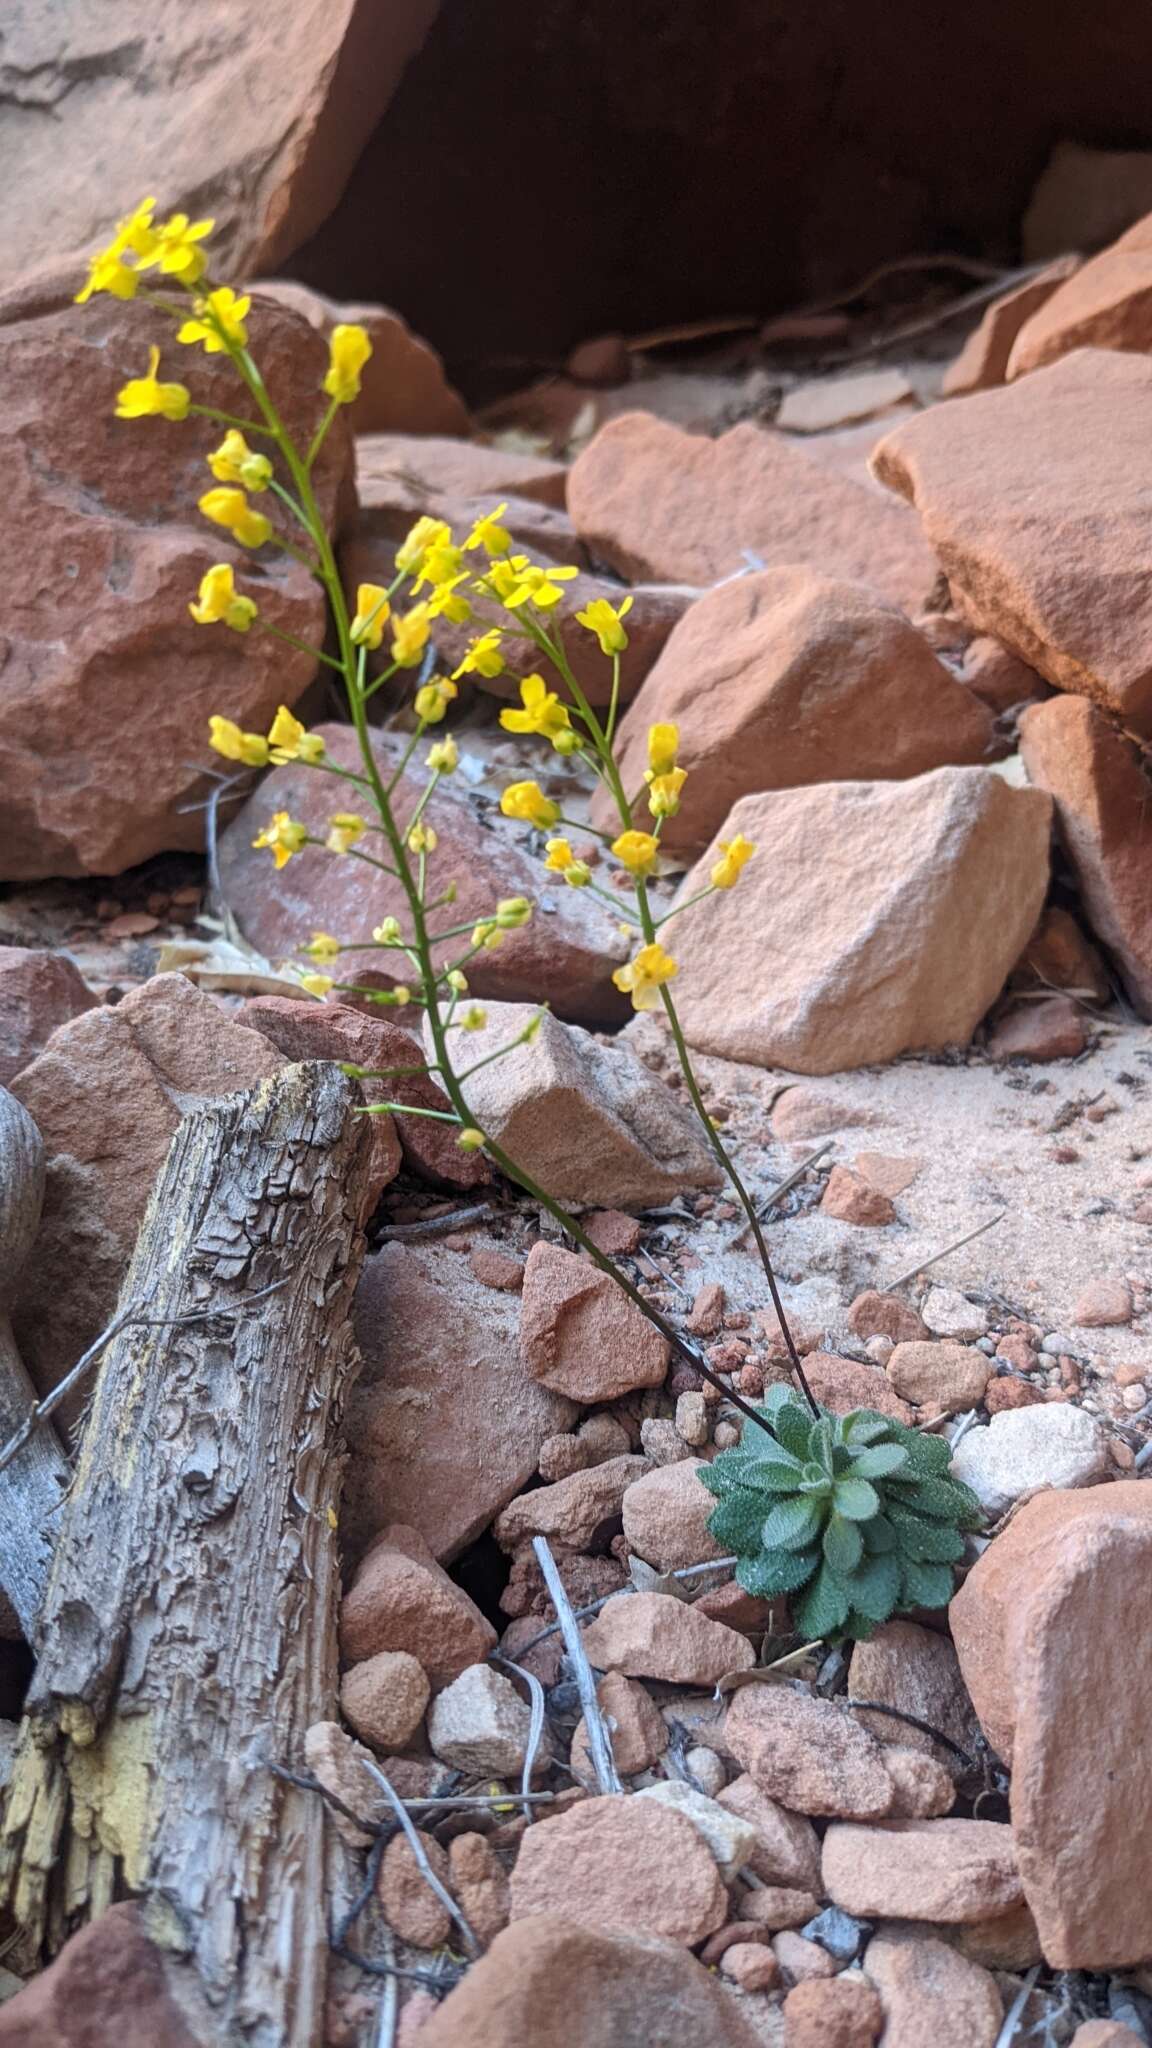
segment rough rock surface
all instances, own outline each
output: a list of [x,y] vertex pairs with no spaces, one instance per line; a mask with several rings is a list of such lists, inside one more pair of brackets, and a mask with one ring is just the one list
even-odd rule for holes
[[1114,1476],[1103,1426],[1091,1414],[1064,1401],[995,1414],[986,1429],[971,1429],[958,1445],[953,1461],[954,1476],[973,1489],[990,1515],[1000,1515],[1013,1503],[1047,1488],[1070,1488],[1095,1485]]
[[[939,1730],[971,1757],[979,1731],[951,1641],[934,1630],[898,1618],[879,1628],[871,1639],[853,1646],[849,1671],[849,1692],[853,1698],[872,1700],[913,1715]],[[963,1768],[958,1759],[926,1733],[890,1716],[860,1711],[858,1717],[883,1745],[916,1749],[942,1762],[955,1772]]]
[[829,1981],[811,1980],[796,1984],[784,2001],[785,2038],[786,2048],[873,2048],[884,2025],[884,2013],[877,1990],[861,1976],[842,1976]]
[[[467,1085],[467,1099],[479,1123],[534,1179],[562,1202],[630,1208],[660,1205],[688,1188],[717,1186],[722,1177],[691,1109],[624,1044],[605,1042],[548,1014],[534,1039],[482,1069]],[[452,1050],[468,1064],[516,1038],[536,1013],[535,1004],[488,1004],[488,1025],[482,1032],[450,1035]]]
[[1088,1042],[1087,1019],[1071,997],[1055,996],[1041,1001],[1015,1003],[999,1015],[989,1031],[986,1043],[989,1056],[994,1060],[1021,1059],[1034,1062],[1076,1058],[1083,1053]]
[[781,436],[744,423],[715,439],[686,433],[648,413],[629,413],[605,425],[572,465],[568,493],[569,514],[592,553],[626,577],[708,586],[745,568],[749,550],[768,568],[797,565],[815,568],[823,574],[870,584],[897,604],[916,608],[936,578],[936,563],[913,525],[877,503],[864,487],[821,466]]
[[706,1461],[689,1457],[653,1471],[630,1486],[623,1499],[623,1528],[629,1550],[660,1571],[670,1571],[725,1553],[707,1529],[708,1519],[718,1503],[696,1475],[706,1468]]
[[630,1677],[664,1679],[672,1683],[713,1687],[728,1672],[749,1668],[755,1661],[755,1650],[745,1637],[672,1596],[655,1593],[621,1593],[613,1597],[583,1631],[583,1643],[593,1668],[620,1671]]
[[1145,481],[1152,456],[1152,364],[1144,356],[1080,349],[1061,361],[1008,387],[929,409],[888,435],[873,457],[876,476],[915,503],[961,607],[979,631],[991,633],[1056,687],[1088,696],[1144,732],[1152,731],[1152,670],[1148,654],[1152,594],[1145,581],[1146,531]]
[[[222,712],[249,730],[266,730],[280,702],[293,704],[315,674],[315,661],[261,633],[242,635],[193,623],[187,608],[210,564],[230,561],[271,624],[314,646],[324,637],[325,600],[306,568],[270,544],[248,556],[197,513],[207,454],[219,441],[219,423],[202,419],[125,421],[112,416],[119,386],[144,372],[150,342],[165,342],[167,375],[185,378],[196,402],[236,410],[236,383],[226,359],[185,349],[174,363],[169,323],[146,308],[101,297],[80,310],[71,304],[72,289],[16,294],[0,303],[0,404],[9,437],[4,522],[6,657],[0,686],[0,879],[116,873],[163,850],[203,845],[204,815],[188,806],[208,790],[208,716]],[[308,436],[320,418],[326,351],[298,316],[256,298],[249,318],[253,344],[290,427]],[[351,470],[351,442],[346,423],[337,420],[314,470],[318,502],[331,526]]]
[[467,1595],[440,1566],[417,1529],[401,1524],[389,1525],[363,1559],[341,1604],[340,1641],[343,1657],[355,1664],[386,1651],[405,1651],[419,1662],[434,1688],[444,1687],[496,1646],[496,1632]]
[[[406,921],[407,905],[398,881],[310,845],[277,872],[269,854],[250,845],[275,811],[285,810],[323,837],[330,814],[341,807],[330,778],[297,764],[273,769],[231,823],[219,843],[224,893],[238,908],[245,937],[274,963],[289,958],[318,928],[340,938],[360,936],[389,915]],[[499,950],[479,954],[468,970],[473,994],[512,1001],[549,1002],[559,1015],[594,1024],[617,1022],[625,1008],[609,977],[627,951],[607,912],[586,901],[587,891],[557,891],[555,913],[509,932]],[[522,850],[516,828],[496,815],[481,816],[467,793],[451,782],[440,783],[432,817],[440,841],[429,861],[430,880],[437,887],[456,881],[455,923],[490,915],[499,900],[516,894],[536,899],[548,879],[542,865]],[[395,986],[401,972],[380,969],[388,955],[374,949],[341,956],[349,979],[371,977],[375,985]],[[317,726],[337,767],[356,768],[360,758],[354,735],[347,725]],[[398,786],[396,805],[414,807],[425,786],[422,774],[414,769]],[[382,736],[374,747],[384,773],[394,772],[403,742]],[[458,939],[440,948],[441,964],[458,955]]]
[[510,1892],[507,1874],[498,1855],[485,1836],[470,1832],[454,1837],[448,1844],[450,1888],[481,1945],[487,1947],[508,1924],[510,1909]]
[[391,494],[400,482],[413,494],[402,515],[410,523],[423,511],[439,516],[439,502],[446,499],[474,500],[490,511],[500,499],[514,498],[562,511],[566,502],[567,465],[545,454],[524,452],[443,435],[377,432],[358,434],[356,444],[357,487],[361,505],[369,510],[391,500]]
[[816,1399],[835,1414],[843,1415],[858,1407],[865,1407],[907,1424],[914,1420],[914,1411],[895,1391],[885,1374],[875,1366],[819,1350],[809,1354],[805,1361],[805,1376]]
[[932,1414],[957,1413],[979,1404],[990,1374],[990,1363],[986,1355],[973,1347],[937,1342],[897,1343],[885,1367],[890,1383],[900,1396],[923,1407]]
[[0,2007],[0,2048],[49,2048],[95,2048],[95,2043],[115,2041],[122,2048],[197,2048],[202,2037],[190,2027],[168,1989],[162,1951],[146,1937],[139,1906],[126,1901],[113,1906],[72,1936],[49,1966]]
[[[965,1043],[1003,985],[1033,930],[1047,885],[1050,800],[1040,791],[1014,789],[988,769],[944,768],[906,782],[838,783],[743,798],[724,827],[725,840],[741,833],[763,849],[744,870],[736,887],[684,911],[675,926],[678,1007],[688,1040],[694,1049],[815,1075],[894,1058],[902,1051]],[[682,885],[684,902],[706,885],[716,853],[710,849]]]
[[663,1384],[670,1345],[623,1293],[612,1277],[557,1245],[541,1241],[532,1247],[525,1266],[519,1337],[522,1361],[532,1381],[572,1400],[589,1405],[612,1401],[635,1389]]
[[[647,729],[654,722],[674,721],[680,730],[678,764],[689,773],[678,814],[665,820],[660,839],[669,849],[699,852],[720,831],[735,801],[751,793],[840,780],[902,779],[951,763],[980,764],[992,745],[992,717],[943,664],[899,608],[865,586],[835,581],[810,569],[783,567],[726,582],[697,600],[676,628],[620,728],[619,755],[625,788],[639,788],[647,762]],[[592,822],[607,831],[616,813],[602,790],[592,803]]]
[[[627,1777],[650,1768],[669,1746],[669,1731],[647,1688],[615,1671],[608,1671],[597,1686],[597,1698],[610,1732],[614,1760],[620,1776]],[[570,1762],[579,1782],[592,1785],[594,1778],[588,1746],[586,1721],[582,1715],[573,1736]]]
[[[422,1949],[436,1949],[448,1939],[453,1924],[447,1909],[427,1882],[406,1836],[397,1833],[387,1844],[377,1878],[376,1893],[385,1922],[400,1939]],[[417,1828],[418,1840],[434,1873],[444,1885],[449,1875],[448,1852],[432,1835]]]
[[1079,258],[1062,256],[1039,273],[992,302],[945,375],[942,388],[945,397],[957,397],[1005,383],[1013,348],[1022,329],[1079,267]]
[[735,2001],[685,1948],[673,1941],[574,1924],[566,1910],[513,1922],[420,2029],[420,2048],[490,2048],[513,2043],[520,2048],[650,2048],[702,2048],[759,2048],[760,2038]]
[[468,1666],[434,1701],[428,1721],[429,1745],[442,1762],[471,1775],[509,1776],[521,1770],[526,1756],[532,1713],[509,1678],[485,1662]]
[[[385,1017],[364,1012],[347,1003],[262,995],[248,1000],[239,1013],[241,1022],[262,1033],[290,1060],[321,1059],[353,1063],[366,1068],[418,1066],[423,1057],[418,1038]],[[481,1154],[462,1152],[453,1133],[428,1117],[375,1115],[371,1121],[381,1159],[381,1173],[393,1159],[392,1174],[399,1169],[400,1157],[425,1178],[457,1188],[472,1188],[490,1181],[491,1171]],[[433,1081],[417,1074],[385,1080],[367,1078],[360,1083],[367,1103],[394,1100],[440,1111],[448,1108],[447,1099]]]
[[756,1832],[752,1825],[734,1812],[682,1780],[673,1778],[644,1787],[634,1796],[652,1801],[681,1814],[694,1826],[714,1856],[726,1884],[732,1884],[741,1868],[748,1862],[755,1846]]
[[[60,1027],[42,1053],[13,1081],[13,1092],[33,1117],[43,1137],[49,1163],[43,1220],[20,1286],[14,1319],[21,1355],[41,1390],[49,1391],[110,1320],[151,1188],[182,1116],[198,1102],[246,1089],[280,1069],[284,1061],[267,1040],[240,1024],[180,974],[158,976],[127,994],[118,1005],[90,1010]],[[70,1284],[62,1290],[59,1275],[66,1270]]]
[[961,1668],[990,1743],[1012,1766],[1012,1819],[1024,1888],[1048,1960],[1057,1968],[1112,1969],[1152,1954],[1152,1904],[1143,1872],[1152,1806],[1142,1755],[1146,1699],[1133,1649],[1152,1625],[1152,1501],[1141,1482],[1123,1481],[1085,1493],[1051,1492],[1027,1504],[978,1562],[949,1610]]
[[810,1820],[793,1812],[765,1793],[751,1776],[745,1773],[731,1782],[718,1795],[718,1802],[754,1827],[756,1838],[747,1867],[767,1885],[790,1886],[816,1892],[820,1879],[820,1843]]
[[408,1651],[382,1651],[351,1668],[342,1680],[340,1697],[342,1713],[359,1736],[374,1747],[386,1753],[404,1748],[412,1739],[420,1725],[430,1694],[429,1682],[419,1662]]
[[1005,1824],[965,1819],[893,1820],[870,1826],[837,1821],[824,1837],[822,1864],[824,1890],[834,1904],[857,1917],[881,1917],[949,1923],[983,1918],[1017,1907],[1023,1895],[1011,1828]]
[[97,1005],[98,1001],[74,963],[64,954],[45,949],[0,945],[0,1086],[8,1086],[14,1077],[40,1053],[56,1028]]
[[428,343],[416,336],[397,312],[375,303],[338,303],[300,283],[276,278],[262,283],[261,292],[301,315],[326,343],[335,325],[352,323],[365,327],[372,344],[372,354],[362,371],[360,395],[347,410],[355,435],[395,432],[407,435],[467,435],[472,427],[465,403],[447,381],[440,356]]
[[609,1931],[622,1927],[692,1946],[714,1931],[727,1915],[727,1893],[712,1851],[695,1825],[678,1812],[650,1800],[613,1795],[587,1800],[563,1815],[535,1823],[523,1837],[511,1881],[512,1921],[555,1912],[576,1924]]
[[761,1790],[797,1813],[864,1820],[885,1815],[893,1809],[894,1789],[884,1749],[851,1714],[832,1702],[820,1700],[792,1688],[767,1684],[743,1686],[733,1697],[725,1721],[725,1744]]
[[[162,0],[144,39],[130,2],[72,13],[46,42],[41,17],[33,12],[15,22],[7,59],[28,85],[5,114],[4,147],[12,183],[4,198],[4,271],[17,278],[41,261],[45,247],[78,252],[107,239],[118,215],[129,213],[161,171],[169,205],[190,201],[219,222],[213,246],[226,261],[223,275],[257,276],[298,246],[327,218],[373,126],[434,18],[432,0],[411,0],[382,14],[341,0],[334,7],[311,1],[274,25],[255,16],[223,34],[219,17]],[[65,96],[69,107],[66,149],[53,113]],[[136,118],[142,103],[150,110],[146,123]]]
[[1147,879],[1152,871],[1152,790],[1146,756],[1105,716],[1088,703],[1064,696],[1028,709],[1021,721],[1021,750],[1030,780],[1053,796],[1058,829],[1095,934],[1113,953],[1132,1002],[1142,1016],[1152,1019],[1152,890]]
[[493,1532],[499,1545],[509,1552],[539,1533],[554,1545],[572,1552],[598,1548],[604,1532],[614,1532],[620,1521],[623,1497],[629,1485],[651,1468],[643,1456],[624,1454],[608,1459],[590,1469],[580,1470],[564,1480],[520,1495],[498,1516]]
[[1007,374],[1015,380],[1084,347],[1144,353],[1152,344],[1152,218],[1145,216],[1117,240],[1084,263],[1036,308],[1020,331],[1011,350]]
[[388,1522],[400,1517],[420,1530],[437,1556],[448,1560],[476,1538],[535,1472],[541,1446],[548,1437],[571,1426],[577,1413],[570,1402],[534,1382],[520,1361],[516,1296],[495,1293],[473,1277],[464,1256],[447,1259],[442,1249],[391,1242],[366,1260],[356,1294],[353,1322],[364,1365],[347,1403],[345,1431],[351,1450],[344,1505],[345,1538],[354,1555]]
[[885,2011],[885,2048],[994,2048],[1004,2017],[1002,2000],[993,1977],[942,1940],[886,1931],[872,1939],[864,1956],[865,1971],[878,1990]]

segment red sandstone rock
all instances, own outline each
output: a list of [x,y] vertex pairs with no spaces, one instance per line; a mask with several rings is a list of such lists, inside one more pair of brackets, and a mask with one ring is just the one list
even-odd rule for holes
[[352,323],[366,328],[373,352],[361,373],[361,394],[347,411],[355,435],[395,433],[406,435],[468,434],[471,422],[464,402],[446,380],[441,358],[429,344],[415,335],[398,313],[376,303],[339,303],[298,282],[278,279],[262,282],[260,291],[303,317],[327,344],[334,325]]
[[0,945],[0,1086],[8,1086],[16,1075],[40,1053],[56,1028],[99,1004],[70,957],[44,949]]
[[994,2048],[1003,2020],[1003,2003],[992,1975],[960,1955],[946,1942],[901,1931],[879,1933],[870,1943],[864,1957],[865,1971],[881,1995],[886,2031],[894,2048],[974,2048]]
[[992,1367],[985,1354],[973,1347],[932,1341],[897,1344],[884,1368],[894,1389],[902,1398],[921,1406],[930,1414],[959,1413],[980,1403]]
[[401,1525],[390,1525],[364,1558],[340,1607],[340,1638],[343,1655],[355,1664],[386,1651],[404,1651],[419,1663],[436,1689],[448,1684],[495,1646],[496,1632],[462,1590],[443,1572],[417,1530]]
[[693,1946],[714,1931],[726,1916],[727,1894],[714,1858],[696,1827],[680,1814],[658,1802],[615,1795],[588,1800],[560,1818],[540,1820],[524,1835],[511,1880],[512,1921],[554,1912],[577,1924],[609,1932],[622,1927]]
[[884,1917],[950,1923],[982,1918],[1017,1906],[1023,1894],[1011,1829],[1005,1824],[964,1819],[932,1818],[920,1820],[896,1820],[868,1826],[839,1821],[829,1828],[824,1838],[822,1866],[825,1893],[836,1905],[858,1917]]
[[114,2041],[122,2048],[197,2048],[202,2037],[191,2029],[167,1985],[164,1954],[145,1934],[140,1906],[127,1902],[114,1905],[71,1937],[48,1967],[0,2007],[0,2048],[94,2048],[97,2043]]
[[889,1197],[846,1166],[834,1165],[819,1206],[822,1211],[837,1220],[860,1226],[881,1227],[896,1221],[896,1211]]
[[755,1661],[755,1651],[745,1637],[674,1597],[655,1593],[622,1593],[613,1597],[583,1632],[584,1647],[594,1668],[619,1671],[628,1676],[661,1679],[681,1685],[711,1686],[730,1671],[748,1669]]
[[1033,1062],[1076,1058],[1086,1049],[1088,1042],[1087,1021],[1081,1008],[1069,997],[1053,996],[1042,1000],[1013,1003],[1001,1014],[989,1031],[987,1049],[993,1060],[1020,1058]]
[[1039,273],[992,302],[945,375],[942,388],[945,397],[954,397],[1001,385],[1006,381],[1013,348],[1022,329],[1036,316],[1057,291],[1079,269],[1079,258],[1065,255]]
[[[881,1626],[871,1639],[853,1646],[848,1689],[853,1697],[877,1702],[916,1716],[973,1756],[979,1731],[951,1641],[944,1635],[901,1618]],[[963,1768],[952,1752],[936,1742],[932,1736],[895,1717],[861,1711],[858,1717],[885,1747],[899,1746],[916,1749],[944,1763],[954,1772]]]
[[698,1476],[707,1466],[705,1461],[689,1457],[659,1468],[632,1483],[625,1493],[622,1506],[624,1534],[630,1550],[660,1571],[670,1571],[725,1553],[706,1526],[717,1502]]
[[1007,368],[1008,378],[1019,378],[1080,348],[1146,351],[1152,343],[1152,217],[1145,216],[1111,245],[1080,266],[1030,315],[1013,344]]
[[611,1401],[636,1388],[661,1385],[665,1376],[670,1346],[633,1305],[611,1277],[560,1247],[540,1240],[531,1250],[525,1267],[519,1337],[522,1362],[534,1382],[585,1405]]
[[841,1976],[829,1981],[813,1980],[796,1984],[784,2001],[785,2048],[873,2048],[884,2024],[884,2012],[878,1992],[862,1976]]

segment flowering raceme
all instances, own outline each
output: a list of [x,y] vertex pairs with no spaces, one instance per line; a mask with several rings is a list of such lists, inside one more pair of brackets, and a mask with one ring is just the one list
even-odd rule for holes
[[258,615],[256,604],[252,599],[236,592],[232,566],[218,563],[207,571],[200,583],[198,601],[189,603],[190,615],[200,624],[223,623],[235,631],[246,634]]
[[734,886],[742,869],[755,851],[755,846],[742,835],[737,835],[731,842],[719,841],[719,858],[711,868],[711,882],[716,889],[728,889]]
[[500,724],[506,730],[521,734],[536,734],[547,738],[555,744],[559,734],[570,729],[570,712],[555,693],[549,691],[543,677],[533,673],[520,682],[521,710],[507,709],[500,713]]
[[160,360],[160,349],[154,345],[149,351],[149,367],[145,376],[131,380],[122,387],[118,395],[115,416],[124,420],[158,415],[176,423],[187,416],[191,402],[190,391],[180,382],[160,382],[157,377]]
[[273,475],[273,465],[268,457],[251,449],[242,432],[236,429],[229,429],[219,447],[208,455],[207,462],[212,474],[219,483],[237,485],[258,493],[266,489]]
[[184,321],[177,333],[177,341],[184,344],[202,343],[207,354],[224,353],[231,346],[242,348],[246,346],[248,338],[245,319],[251,304],[250,296],[240,296],[229,287],[222,287],[195,301],[195,318]]

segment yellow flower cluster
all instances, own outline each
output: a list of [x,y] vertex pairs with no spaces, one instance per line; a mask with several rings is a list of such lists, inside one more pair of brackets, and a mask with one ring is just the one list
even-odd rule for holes
[[561,807],[545,796],[535,781],[527,780],[508,785],[501,796],[500,807],[502,814],[510,818],[529,823],[545,831],[559,820]]
[[243,732],[233,721],[215,715],[209,719],[209,745],[225,758],[255,767],[299,761],[314,765],[324,759],[324,740],[318,734],[309,732],[287,707],[280,706],[267,735]]
[[522,710],[507,709],[500,713],[500,724],[506,730],[519,734],[535,734],[548,738],[559,750],[566,751],[562,738],[572,730],[569,710],[555,693],[549,691],[543,677],[532,673],[519,683]]
[[593,877],[588,862],[578,858],[568,840],[562,837],[547,840],[545,867],[550,871],[563,874],[566,884],[575,887],[587,886]]
[[141,273],[154,268],[190,287],[199,281],[206,269],[207,257],[201,245],[215,224],[211,218],[191,223],[185,213],[175,214],[160,226],[154,223],[155,198],[150,197],[141,202],[130,216],[121,221],[111,242],[90,260],[88,279],[75,297],[78,304],[101,292],[125,301],[136,297]]
[[731,842],[719,841],[719,857],[711,869],[711,880],[714,888],[727,890],[734,886],[742,869],[755,852],[755,845],[739,833]]
[[679,809],[680,794],[686,779],[686,771],[676,765],[680,731],[674,723],[656,723],[648,729],[648,764],[644,777],[649,789],[648,806],[651,814],[657,818],[674,815]]

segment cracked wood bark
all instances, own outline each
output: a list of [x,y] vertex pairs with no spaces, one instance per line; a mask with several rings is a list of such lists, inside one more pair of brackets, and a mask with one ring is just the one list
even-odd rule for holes
[[[42,1649],[21,1733],[0,1854],[0,1881],[30,1953],[45,1954],[120,1894],[142,1896],[150,1933],[168,1953],[170,1978],[209,2047],[312,2048],[323,2039],[329,1907],[344,1881],[320,1799],[271,1775],[267,1761],[300,1766],[305,1728],[335,1713],[339,1419],[356,1357],[349,1321],[370,1152],[368,1120],[349,1114],[359,1092],[333,1065],[290,1066],[248,1094],[203,1107],[180,1124],[143,1223],[123,1295],[169,1326],[126,1328],[106,1352],[61,1526],[41,1622]],[[170,1319],[207,1309],[208,1318],[175,1326]]]
[[[45,1181],[44,1145],[32,1117],[8,1090],[0,1086],[0,1446],[7,1442],[27,1419],[37,1397],[17,1349],[8,1311],[39,1225]],[[30,1641],[36,1641],[36,1620],[42,1602],[56,1538],[58,1510],[69,1481],[69,1467],[52,1426],[44,1424],[0,1474],[0,1586],[20,1626],[15,1631],[0,1614],[0,1635],[22,1634]]]

